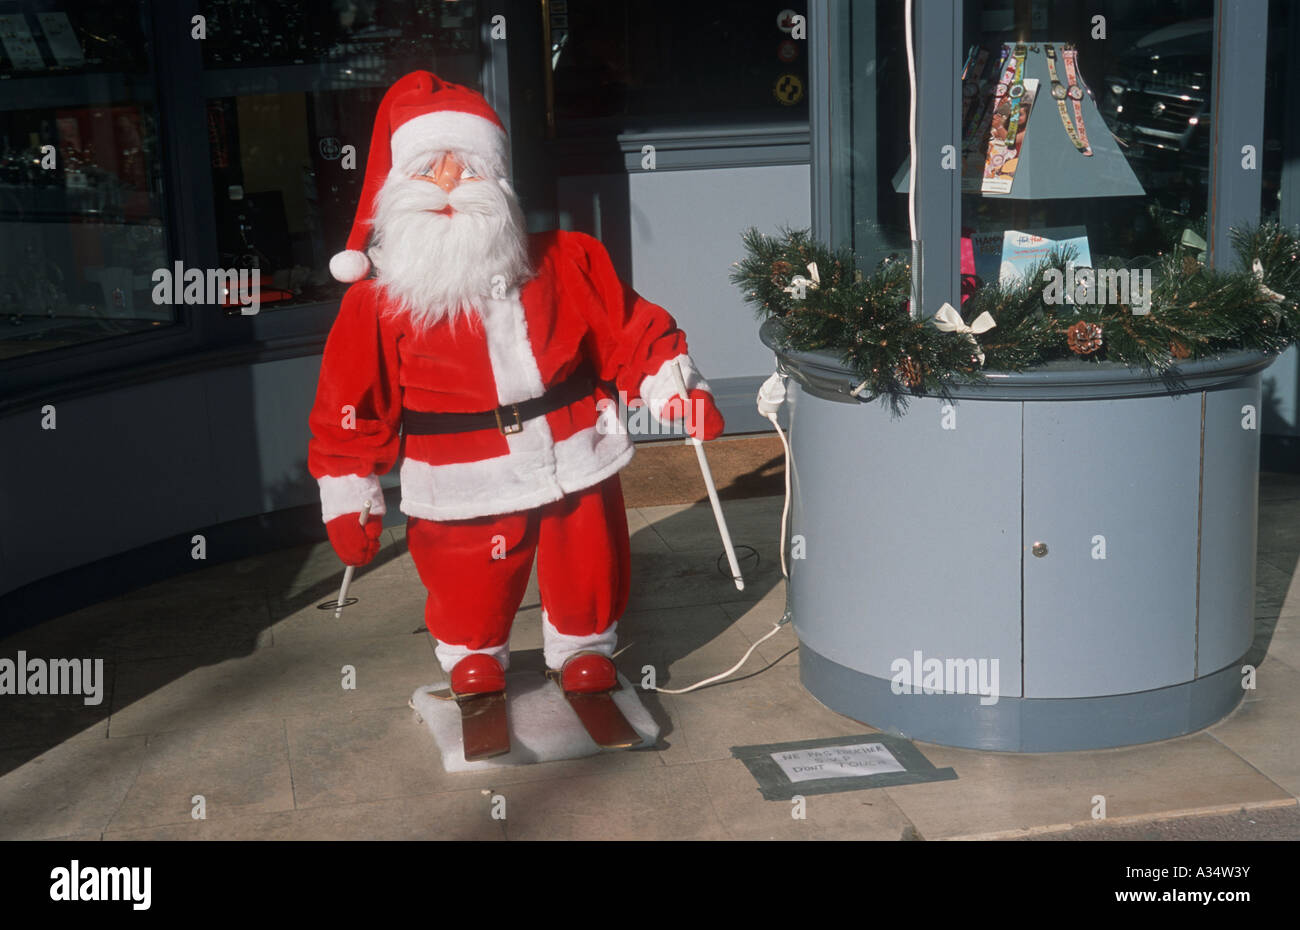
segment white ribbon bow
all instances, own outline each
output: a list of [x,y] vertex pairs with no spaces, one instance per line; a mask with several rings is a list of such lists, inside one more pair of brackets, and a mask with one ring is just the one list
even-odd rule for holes
[[[1252,264],[1252,270],[1257,280],[1260,293],[1272,302],[1279,303],[1285,300],[1285,295],[1272,290],[1265,285],[1264,280],[1264,269],[1260,260],[1257,257]],[[1276,310],[1275,315],[1280,315]]]
[[950,303],[944,303],[932,319],[933,324],[942,331],[964,334],[976,348],[980,365],[984,365],[985,357],[975,337],[995,327],[996,323],[992,316],[987,311],[983,312],[969,325],[965,324],[957,310]]
[[811,278],[806,278],[802,275],[796,275],[792,278],[791,285],[782,290],[796,299],[802,299],[806,290],[819,288],[820,278],[817,264],[814,262],[807,265]]

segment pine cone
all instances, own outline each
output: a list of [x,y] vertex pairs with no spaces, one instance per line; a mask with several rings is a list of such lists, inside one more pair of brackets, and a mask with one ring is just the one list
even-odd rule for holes
[[923,370],[920,364],[909,356],[905,356],[898,364],[894,371],[895,377],[908,388],[915,389],[921,385],[923,378]]
[[1193,256],[1188,255],[1183,258],[1182,266],[1183,274],[1189,277],[1195,274],[1201,270],[1202,264]]
[[1172,356],[1177,359],[1184,359],[1189,358],[1191,354],[1190,350],[1185,344],[1178,340],[1172,340],[1170,346],[1170,351]]
[[1102,330],[1100,325],[1086,321],[1079,321],[1071,326],[1067,331],[1067,342],[1071,350],[1079,355],[1088,355],[1098,350],[1102,344]]
[[771,280],[773,284],[778,287],[784,287],[787,282],[793,267],[790,263],[783,260],[776,260],[771,267]]

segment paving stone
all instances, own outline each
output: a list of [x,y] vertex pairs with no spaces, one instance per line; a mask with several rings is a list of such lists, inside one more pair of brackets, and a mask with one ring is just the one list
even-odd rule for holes
[[899,840],[910,830],[909,820],[881,788],[807,796],[798,808],[793,801],[769,801],[764,799],[753,776],[741,760],[729,759],[701,763],[696,766],[705,782],[713,808],[727,829],[728,839],[744,840]]
[[957,780],[892,787],[885,789],[924,839],[1012,837],[1094,823],[1095,796],[1104,796],[1108,823],[1295,803],[1287,793],[1208,733],[1201,733],[1142,746],[1086,752],[1026,754],[985,752],[919,743],[915,744],[936,767],[953,766]]
[[726,839],[726,829],[714,810],[702,775],[692,767],[672,766],[522,783],[500,789],[506,803],[506,837],[517,840],[691,840]]
[[249,814],[222,820],[212,820],[132,830],[108,831],[105,840],[175,840],[266,841],[289,840],[312,841],[420,841],[425,840],[476,841],[505,839],[501,822],[492,819],[489,803],[478,790],[462,790],[409,798],[263,814]]
[[141,767],[145,753],[145,736],[120,739],[71,740],[55,746],[33,758],[19,750],[0,751],[0,813],[0,840],[24,840],[100,833],[104,830],[130,790]]
[[[430,637],[405,634],[370,638],[312,641],[261,650],[244,658],[197,666],[178,658],[125,663],[119,667],[110,736],[195,729],[241,720],[271,719],[345,709],[356,710],[405,706],[413,689],[438,673]],[[344,689],[344,665],[355,669],[355,689]]]
[[1257,669],[1257,691],[1247,694],[1253,699],[1244,701],[1224,720],[1208,729],[1208,733],[1293,796],[1300,799],[1300,741],[1296,738],[1297,722],[1300,718],[1300,670],[1289,664],[1267,660]]

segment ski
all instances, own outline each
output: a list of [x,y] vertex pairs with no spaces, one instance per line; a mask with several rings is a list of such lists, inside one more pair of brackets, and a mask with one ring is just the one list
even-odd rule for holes
[[431,696],[440,700],[454,700],[459,707],[461,715],[463,752],[466,763],[478,761],[509,753],[511,746],[507,713],[507,700],[505,692],[462,696],[457,697],[448,689],[426,692]]
[[560,672],[548,669],[546,675],[558,687],[593,741],[603,749],[624,749],[639,745],[644,741],[631,725],[613,700],[613,691],[593,693],[565,692],[560,683]]

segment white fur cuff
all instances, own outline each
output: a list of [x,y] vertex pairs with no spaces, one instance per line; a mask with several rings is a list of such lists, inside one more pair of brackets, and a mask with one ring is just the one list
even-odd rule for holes
[[386,506],[378,477],[374,475],[364,476],[349,475],[345,476],[325,476],[318,479],[322,506],[322,521],[326,523],[341,515],[360,512],[365,501],[371,501],[370,517],[381,516],[386,513]]
[[508,165],[508,144],[505,132],[484,117],[453,111],[434,111],[410,119],[393,132],[390,141],[393,172],[408,177],[424,169],[433,155],[445,151],[470,153],[482,160],[486,169],[494,176],[506,177]]
[[543,610],[543,648],[545,661],[548,668],[560,670],[567,659],[581,652],[596,652],[611,658],[617,641],[617,621],[603,632],[585,636],[574,636],[561,633],[550,621],[545,610]]
[[447,644],[439,641],[435,647],[435,654],[444,672],[449,675],[456,664],[463,658],[471,654],[485,654],[493,657],[499,662],[504,670],[509,670],[509,643],[498,646],[479,649],[471,649],[463,645]]
[[682,373],[688,392],[697,388],[711,392],[707,383],[699,372],[688,354],[682,354],[663,363],[655,374],[646,377],[642,382],[640,389],[641,396],[648,405],[651,413],[657,420],[664,405],[673,397],[681,395],[673,367],[675,363],[680,363]]

